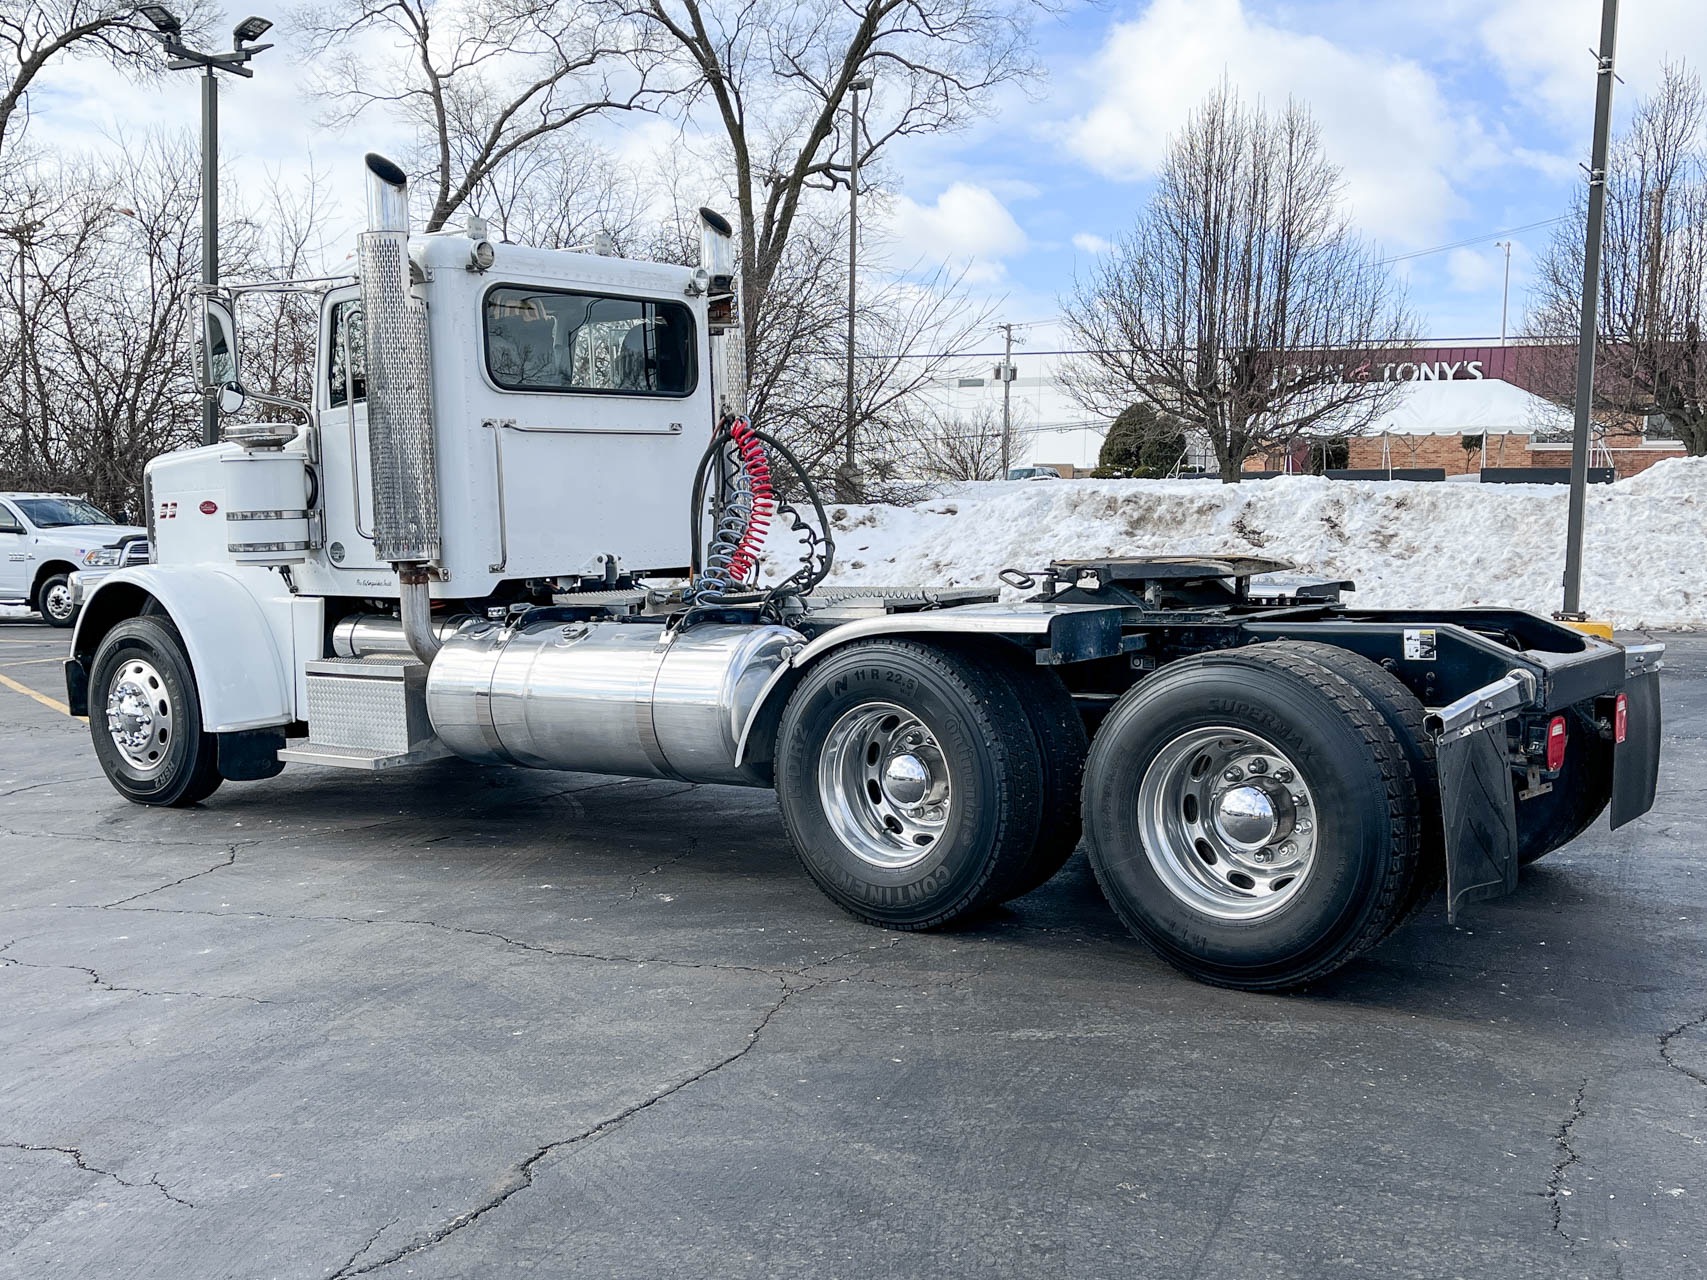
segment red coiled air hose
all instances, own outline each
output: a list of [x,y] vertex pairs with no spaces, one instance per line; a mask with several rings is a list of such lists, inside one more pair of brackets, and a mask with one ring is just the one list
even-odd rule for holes
[[768,460],[763,445],[746,419],[738,419],[730,426],[730,434],[738,458],[749,480],[752,503],[744,532],[728,565],[731,581],[744,581],[755,569],[776,508],[775,495]]

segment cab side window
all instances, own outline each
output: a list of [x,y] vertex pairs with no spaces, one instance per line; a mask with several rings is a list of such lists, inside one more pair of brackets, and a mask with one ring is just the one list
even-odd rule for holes
[[23,533],[24,529],[19,519],[6,504],[0,503],[0,533]]
[[330,331],[329,386],[329,406],[335,408],[366,399],[364,319],[359,299],[347,299],[336,304],[333,308]]

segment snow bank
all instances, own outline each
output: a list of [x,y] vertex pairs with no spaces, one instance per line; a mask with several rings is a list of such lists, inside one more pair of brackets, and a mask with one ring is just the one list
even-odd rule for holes
[[[1227,486],[1211,481],[1037,481],[974,485],[910,508],[839,505],[831,508],[838,562],[831,584],[888,586],[993,583],[1002,568],[1037,569],[1053,558],[1194,553],[1251,554],[1293,561],[1301,572],[1356,581],[1355,603],[1369,607],[1515,606],[1546,614],[1560,605],[1568,490],[1565,486],[1358,482],[1295,477]],[[1582,601],[1589,612],[1622,628],[1707,629],[1707,459],[1669,459],[1625,483],[1589,488]]]

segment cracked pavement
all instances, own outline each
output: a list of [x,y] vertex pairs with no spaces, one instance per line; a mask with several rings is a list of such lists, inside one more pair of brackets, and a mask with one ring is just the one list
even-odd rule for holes
[[[1257,997],[1189,983],[1128,938],[1102,902],[1081,855],[1045,889],[963,929],[932,935],[887,934],[855,923],[821,896],[793,863],[770,793],[437,764],[378,778],[295,766],[273,781],[228,785],[196,810],[159,812],[126,805],[97,777],[84,726],[0,688],[0,1277],[268,1278],[586,1276],[1631,1277],[1707,1277],[1707,797],[1707,637],[1667,637],[1667,761],[1654,813],[1617,834],[1600,827],[1524,874],[1518,893],[1447,926],[1439,899],[1379,949],[1301,997]],[[0,664],[53,656],[64,634],[0,619]],[[54,665],[9,672],[56,698]]]

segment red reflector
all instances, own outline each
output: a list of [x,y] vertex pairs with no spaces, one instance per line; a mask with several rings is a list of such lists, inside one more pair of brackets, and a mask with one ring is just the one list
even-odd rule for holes
[[1562,766],[1565,758],[1567,740],[1567,730],[1565,718],[1561,716],[1554,716],[1548,726],[1546,749],[1546,769],[1550,772],[1558,771]]
[[1615,706],[1614,727],[1615,743],[1622,743],[1626,740],[1628,723],[1628,699],[1626,694],[1621,693],[1617,695]]

